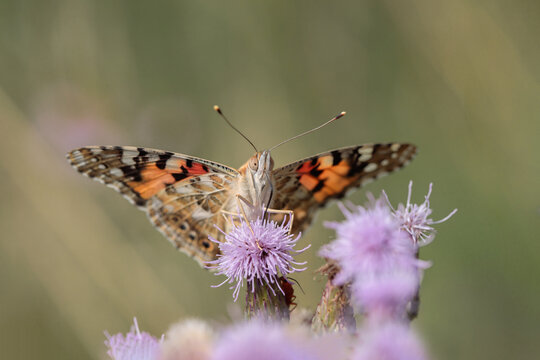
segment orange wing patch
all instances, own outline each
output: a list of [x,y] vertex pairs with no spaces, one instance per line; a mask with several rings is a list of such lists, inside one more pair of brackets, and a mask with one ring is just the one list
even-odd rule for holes
[[358,176],[347,176],[351,169],[351,165],[344,160],[334,161],[334,156],[330,155],[326,155],[318,158],[315,158],[308,162],[304,163],[296,170],[299,175],[299,182],[308,190],[312,193],[315,200],[319,203],[324,203],[327,198],[341,193],[357,180]]
[[385,144],[367,144],[339,149],[295,162],[273,171],[276,187],[276,191],[271,204],[271,208],[293,210],[295,214],[292,233],[297,233],[304,230],[311,222],[317,210],[327,204],[329,200],[343,197],[347,191],[361,186],[372,180],[392,172],[406,165],[414,156],[416,149],[414,145],[397,143],[389,143]]
[[165,188],[180,181],[210,173],[226,173],[234,175],[235,170],[219,164],[170,152],[138,147],[102,146],[91,146],[73,150],[67,156],[72,166],[76,168],[80,173],[114,188],[131,202],[144,210],[147,201]]
[[130,181],[126,183],[144,199],[148,199],[169,185],[175,183],[173,174],[179,172],[173,172],[169,170],[161,170],[154,164],[145,166],[140,172],[141,181]]
[[159,162],[145,164],[139,171],[139,176],[135,176],[135,180],[126,183],[144,199],[147,200],[168,186],[180,181],[208,173],[208,169],[203,164],[187,160],[173,159],[162,159],[162,169]]
[[330,198],[340,198],[350,187],[355,187],[402,167],[414,155],[415,147],[408,144],[376,144],[374,145],[366,145],[334,151],[300,162],[296,170],[299,183],[309,190],[316,201],[322,205]]

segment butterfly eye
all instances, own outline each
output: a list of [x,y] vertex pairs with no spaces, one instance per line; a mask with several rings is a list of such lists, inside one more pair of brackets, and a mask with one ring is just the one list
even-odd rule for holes
[[250,160],[249,167],[253,170],[257,170],[258,168],[258,158],[254,156]]

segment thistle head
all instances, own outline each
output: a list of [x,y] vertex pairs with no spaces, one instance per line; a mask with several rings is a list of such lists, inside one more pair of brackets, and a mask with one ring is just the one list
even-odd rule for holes
[[221,252],[216,260],[209,262],[209,267],[217,270],[216,275],[225,275],[227,279],[219,286],[225,283],[233,284],[231,287],[235,301],[238,297],[239,292],[245,281],[253,292],[256,283],[274,285],[283,292],[279,285],[279,276],[286,276],[291,273],[305,270],[305,268],[294,267],[305,265],[305,262],[301,263],[295,261],[294,256],[306,250],[309,246],[298,251],[293,248],[300,239],[300,235],[296,236],[290,234],[291,225],[291,219],[287,218],[280,224],[274,221],[258,218],[252,222],[242,218],[239,223],[232,222],[232,227],[228,234],[219,229],[225,236],[225,242],[220,242],[210,236],[211,241],[218,243]]
[[[396,209],[392,208],[394,215],[398,220],[401,225],[402,230],[408,233],[413,242],[420,246],[429,244],[434,239],[436,232],[432,225],[441,223],[447,220],[457,212],[457,209],[455,209],[443,219],[436,221],[430,218],[432,211],[430,207],[430,199],[433,184],[430,183],[428,192],[423,203],[419,204],[412,204],[411,202],[412,188],[413,182],[409,181],[407,201],[404,206],[401,202]],[[385,192],[383,193],[390,207],[392,207]]]
[[163,338],[158,341],[157,339],[146,332],[140,332],[136,318],[134,318],[134,324],[125,336],[120,333],[113,335],[111,335],[105,332],[107,339],[105,343],[108,349],[107,353],[111,359],[118,360],[153,360],[157,359],[160,353],[160,348]]

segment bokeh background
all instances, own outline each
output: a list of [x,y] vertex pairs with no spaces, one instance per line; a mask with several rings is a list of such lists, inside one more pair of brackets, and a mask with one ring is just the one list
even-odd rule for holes
[[[309,1],[166,1],[0,0],[0,354],[4,359],[105,359],[103,330],[125,333],[136,315],[142,328],[158,336],[177,320],[194,316],[226,323],[231,312],[232,294],[226,287],[210,288],[221,281],[172,248],[139,211],[108,188],[82,177],[69,167],[63,155],[76,146],[100,144],[148,146],[202,157],[239,167],[253,152],[211,109],[219,103],[228,117],[262,149],[317,125],[345,109],[348,115],[327,128],[275,150],[276,164],[283,164],[332,148],[368,142],[404,141],[418,144],[420,154],[407,169],[366,187],[375,194],[386,188],[393,202],[405,201],[408,179],[414,180],[414,201],[422,201],[430,182],[435,183],[432,198],[435,220],[443,217],[456,207],[460,210],[449,222],[439,225],[436,241],[423,249],[420,257],[434,261],[423,280],[421,315],[414,325],[422,334],[434,359],[528,359],[538,356],[540,335],[540,159],[540,2],[532,0],[506,1],[363,0],[347,2]],[[302,242],[314,244],[304,257],[311,268],[297,277],[306,293],[298,292],[298,304],[314,308],[324,282],[314,280],[313,272],[321,263],[315,252],[333,236],[321,221],[343,218],[334,204],[322,212]],[[357,204],[365,201],[365,189],[350,196]]]

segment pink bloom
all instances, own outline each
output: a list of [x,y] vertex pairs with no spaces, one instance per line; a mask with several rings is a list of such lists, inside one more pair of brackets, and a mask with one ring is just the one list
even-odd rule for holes
[[239,225],[233,223],[232,229],[227,235],[220,229],[225,236],[226,241],[220,242],[210,236],[211,241],[218,243],[221,253],[216,260],[208,262],[209,267],[217,270],[216,275],[224,275],[228,278],[219,286],[225,283],[237,283],[230,288],[234,289],[233,296],[236,301],[244,280],[254,289],[255,282],[270,284],[276,283],[279,289],[279,276],[286,276],[291,273],[305,270],[307,268],[296,268],[292,265],[304,265],[305,263],[295,262],[293,256],[306,250],[309,246],[301,250],[293,250],[301,235],[295,237],[289,233],[291,225],[291,219],[286,220],[280,225],[273,221],[258,219],[249,223],[242,219]]
[[397,268],[408,267],[417,268],[419,264],[415,258],[416,248],[408,239],[407,235],[400,229],[400,225],[394,217],[385,202],[378,200],[366,207],[349,205],[350,206],[339,205],[346,219],[342,222],[326,222],[325,226],[336,230],[337,240],[323,247],[319,254],[324,257],[336,261],[340,267],[340,271],[335,279],[336,285],[342,285],[350,281]]
[[172,325],[169,329],[161,346],[161,355],[159,360],[210,360],[213,350],[216,334],[212,327],[207,323],[197,319],[188,319]]
[[[432,183],[430,183],[428,193],[425,197],[425,201],[421,204],[411,204],[410,200],[412,192],[412,181],[409,182],[407,201],[406,206],[400,203],[395,211],[392,207],[392,209],[401,226],[401,228],[409,234],[415,244],[424,245],[428,244],[435,238],[435,230],[431,225],[442,223],[454,215],[458,211],[455,209],[448,215],[444,218],[438,221],[433,221],[429,216],[431,215],[432,211],[429,200],[432,190]],[[391,206],[386,193],[383,192],[389,205]]]
[[330,358],[340,360],[345,358],[347,347],[344,338],[336,335],[314,338],[299,329],[294,329],[277,322],[264,322],[258,318],[226,329],[215,347],[212,360],[276,360],[325,360]]
[[418,290],[420,283],[420,270],[428,265],[416,258],[416,246],[410,239],[407,233],[401,230],[401,226],[383,199],[373,200],[366,207],[349,205],[348,208],[341,204],[341,209],[345,216],[345,221],[326,223],[326,226],[336,230],[337,239],[321,249],[320,255],[336,262],[340,270],[334,280],[336,285],[351,284],[352,301],[366,313],[379,312],[401,319],[405,313],[407,303],[412,299]]
[[406,311],[406,307],[408,303],[415,295],[420,285],[419,274],[415,271],[407,271],[396,269],[381,273],[374,276],[367,276],[361,281],[356,281],[351,284],[351,292],[354,302],[361,306],[364,313],[366,313],[371,317],[375,316],[399,319],[403,318]]
[[146,332],[140,332],[136,318],[134,318],[134,324],[131,328],[129,333],[127,333],[125,337],[120,333],[114,335],[110,335],[106,332],[105,334],[108,339],[104,342],[108,349],[107,353],[113,360],[157,360],[160,353],[160,341]]
[[406,325],[398,322],[396,323],[393,322],[385,324],[371,324],[367,326],[361,334],[360,343],[353,352],[352,360],[423,360],[427,359],[423,345],[414,332]]

